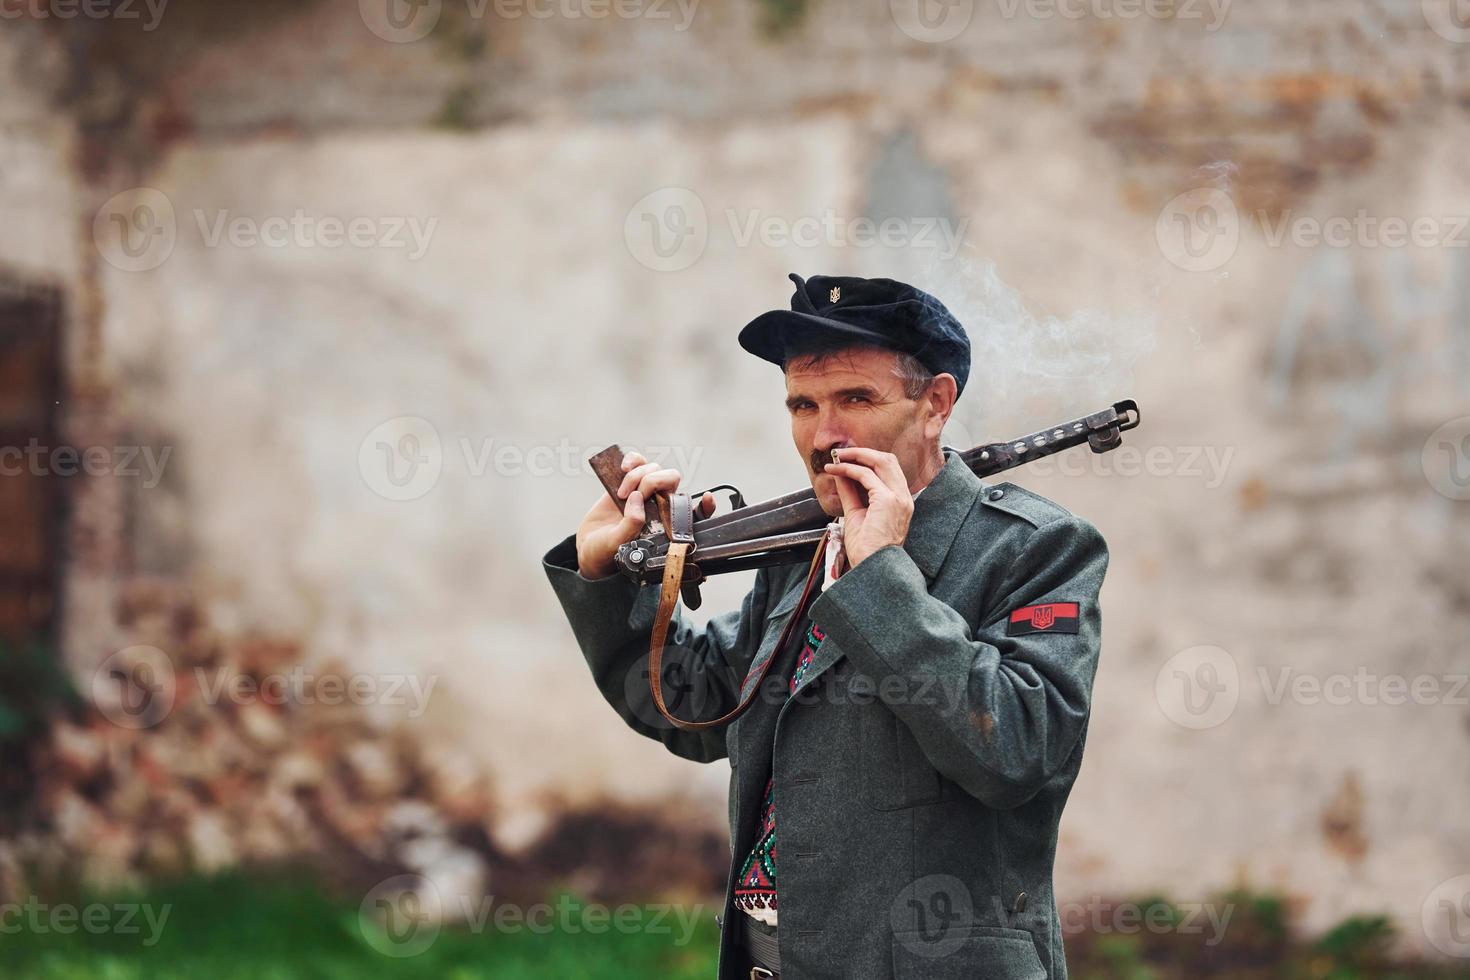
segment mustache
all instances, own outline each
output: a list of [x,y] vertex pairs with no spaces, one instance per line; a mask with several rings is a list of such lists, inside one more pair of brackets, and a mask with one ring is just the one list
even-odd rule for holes
[[824,466],[828,463],[833,462],[832,451],[836,449],[849,448],[845,445],[835,445],[826,449],[813,449],[808,456],[811,470],[814,474],[825,475]]

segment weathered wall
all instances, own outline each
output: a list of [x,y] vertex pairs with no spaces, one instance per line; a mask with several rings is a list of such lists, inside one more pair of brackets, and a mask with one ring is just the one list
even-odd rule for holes
[[[476,20],[451,4],[424,41],[386,44],[345,4],[325,3],[207,44],[143,100],[143,117],[171,122],[139,180],[172,207],[174,246],[154,269],[98,263],[100,363],[132,430],[175,449],[163,481],[135,498],[135,559],[141,569],[193,575],[224,624],[301,631],[317,658],[342,657],[363,672],[438,677],[426,728],[481,755],[512,802],[555,788],[576,795],[694,793],[718,820],[725,781],[627,733],[595,695],[537,564],[593,500],[595,484],[576,462],[608,442],[672,448],[699,486],[733,479],[754,500],[798,485],[774,369],[742,355],[732,337],[749,316],[786,301],[786,271],[910,275],[942,296],[972,329],[980,356],[952,442],[999,438],[1134,395],[1147,421],[1129,442],[1152,457],[1117,456],[1017,478],[1097,522],[1113,547],[1089,757],[1064,824],[1059,887],[1075,895],[1163,890],[1189,901],[1236,882],[1283,888],[1308,900],[1308,924],[1389,908],[1411,926],[1437,883],[1470,869],[1470,845],[1454,816],[1470,804],[1467,708],[1447,692],[1467,670],[1466,511],[1420,463],[1430,432],[1467,409],[1463,311],[1470,307],[1466,248],[1272,245],[1272,221],[1356,214],[1434,219],[1445,234],[1470,207],[1463,86],[1466,48],[1431,31],[1419,3],[1240,5],[1213,31],[1205,21],[1007,16],[985,3],[959,38],[931,45],[901,33],[887,15],[818,4],[794,34],[763,41],[750,3],[703,4],[686,32],[656,21]],[[741,228],[770,217],[782,227],[830,213],[962,228],[958,250],[741,242]],[[292,218],[417,222],[427,239],[399,247],[209,242],[218,220]],[[1241,238],[1232,257],[1200,267],[1170,234],[1169,200],[1194,187],[1228,192]],[[1436,703],[1392,706],[1359,693],[1336,705],[1275,694],[1285,668],[1321,681],[1361,672],[1440,681]],[[403,501],[374,460],[408,431],[443,469],[429,490]],[[708,244],[690,265],[651,250],[643,221],[679,221],[703,208]],[[66,274],[76,263],[61,240],[36,265]],[[719,582],[706,608],[732,607],[744,585]],[[57,199],[24,198],[27,214],[65,213]],[[0,255],[20,252],[13,225],[0,231]]]

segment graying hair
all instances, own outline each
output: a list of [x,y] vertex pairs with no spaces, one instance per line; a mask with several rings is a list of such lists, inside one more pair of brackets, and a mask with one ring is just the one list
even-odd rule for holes
[[894,354],[896,360],[892,372],[902,383],[905,397],[911,400],[918,400],[929,388],[936,377],[914,355],[870,344],[823,341],[806,345],[799,343],[788,345],[783,371],[789,368],[792,363],[799,362],[807,366],[816,367],[855,350],[864,349],[882,350]]

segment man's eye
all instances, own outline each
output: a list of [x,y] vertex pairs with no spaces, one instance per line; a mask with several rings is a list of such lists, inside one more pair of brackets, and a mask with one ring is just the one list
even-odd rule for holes
[[865,403],[869,400],[866,396],[858,394],[848,396],[847,402],[852,403]]

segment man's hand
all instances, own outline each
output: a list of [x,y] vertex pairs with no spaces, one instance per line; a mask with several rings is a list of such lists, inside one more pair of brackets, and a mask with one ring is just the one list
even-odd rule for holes
[[[660,468],[635,451],[625,455],[621,465],[625,475],[618,489],[618,498],[626,502],[621,506],[605,493],[601,494],[596,504],[587,512],[576,532],[576,547],[579,571],[587,579],[605,579],[616,571],[615,558],[619,546],[637,537],[647,518],[648,503],[653,495],[661,492],[674,493],[682,479],[678,470]],[[698,504],[700,516],[709,516],[715,508],[714,494],[706,493]]]
[[[855,567],[868,556],[891,544],[903,545],[915,505],[908,483],[895,455],[863,447],[848,447],[835,450],[842,462],[825,464],[824,470],[835,477],[836,488],[844,510],[843,543],[849,565]],[[868,495],[865,506],[859,488]]]

